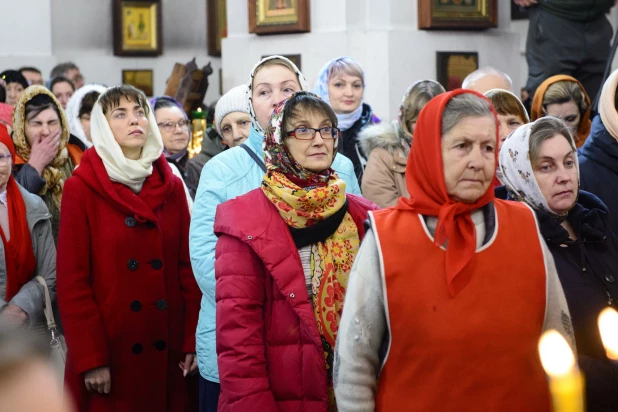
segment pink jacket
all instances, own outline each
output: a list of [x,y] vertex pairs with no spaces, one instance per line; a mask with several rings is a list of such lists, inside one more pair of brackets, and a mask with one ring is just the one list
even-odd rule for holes
[[[327,377],[323,348],[306,286],[299,254],[287,227],[277,211],[259,188],[217,207],[214,230],[219,237],[216,248],[215,274],[217,283],[216,292],[216,339],[221,388],[219,411],[280,411],[326,412],[328,408]],[[372,203],[358,196],[348,194],[348,211],[357,225],[361,239],[364,235],[363,223],[367,216],[367,211],[377,209]]]

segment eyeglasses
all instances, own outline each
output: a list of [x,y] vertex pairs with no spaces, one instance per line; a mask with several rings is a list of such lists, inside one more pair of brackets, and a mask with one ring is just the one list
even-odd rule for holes
[[6,166],[10,161],[12,156],[9,152],[9,154],[0,154],[0,166]]
[[158,123],[158,126],[163,129],[167,132],[173,132],[177,124],[179,126],[181,130],[188,130],[189,124],[190,123],[186,120],[180,120],[182,121],[174,122],[170,122]]
[[313,140],[315,137],[317,132],[320,132],[322,139],[327,140],[331,139],[335,139],[339,137],[340,133],[339,129],[332,127],[323,127],[318,129],[302,127],[286,133],[288,137],[289,136],[296,138],[298,140]]

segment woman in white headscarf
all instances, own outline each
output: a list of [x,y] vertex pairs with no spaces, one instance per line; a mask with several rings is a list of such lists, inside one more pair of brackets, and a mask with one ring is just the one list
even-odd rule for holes
[[185,377],[197,371],[195,355],[195,333],[201,295],[191,271],[188,243],[190,217],[182,181],[173,175],[162,153],[163,143],[154,116],[144,94],[131,86],[118,86],[109,89],[101,95],[92,112],[92,138],[95,149],[85,151],[80,167],[64,185],[57,269],[63,279],[57,283],[58,297],[68,349],[65,380],[81,411],[114,410],[184,411],[188,402]]
[[340,152],[352,161],[357,179],[362,185],[362,176],[367,162],[368,154],[363,152],[358,134],[365,127],[373,123],[379,123],[379,119],[373,115],[372,109],[364,100],[365,80],[364,71],[358,62],[349,57],[340,57],[327,63],[319,73],[314,93],[330,104],[337,116],[339,127],[342,133],[341,140]]
[[106,90],[105,86],[94,84],[86,85],[75,91],[68,102],[65,110],[71,133],[73,136],[77,137],[86,149],[92,147],[92,142],[90,130],[91,112],[99,96]]

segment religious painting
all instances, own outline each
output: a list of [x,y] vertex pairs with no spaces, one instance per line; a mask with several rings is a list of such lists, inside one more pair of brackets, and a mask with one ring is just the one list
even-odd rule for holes
[[[276,54],[283,57],[284,57],[288,59],[297,66],[297,67],[302,73],[301,62],[301,55],[299,54]],[[263,55],[261,58],[263,59],[270,56],[272,55]]]
[[249,32],[257,34],[274,34],[291,33],[310,32],[310,0],[248,0],[249,18]]
[[463,81],[468,75],[479,68],[477,52],[437,52],[437,81],[448,91],[461,88]]
[[161,13],[161,5],[159,1],[132,1],[114,0],[113,4],[114,28],[114,54],[121,56],[154,56],[162,53]]
[[457,29],[480,30],[495,27],[498,25],[497,0],[418,0],[418,25],[419,29],[431,30],[436,29]]
[[227,25],[226,0],[207,0],[207,23],[208,31],[207,35],[208,49],[208,55],[221,57],[221,47],[222,39],[227,37]]
[[150,97],[154,96],[153,83],[153,70],[122,70],[122,83],[127,85],[131,85],[140,90],[143,91],[146,96]]

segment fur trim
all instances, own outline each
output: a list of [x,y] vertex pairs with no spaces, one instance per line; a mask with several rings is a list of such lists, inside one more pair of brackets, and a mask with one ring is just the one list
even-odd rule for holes
[[373,124],[368,126],[361,130],[358,136],[363,152],[368,156],[375,148],[382,148],[388,150],[389,153],[394,154],[395,150],[401,147],[401,142],[396,126],[392,123],[385,123]]

